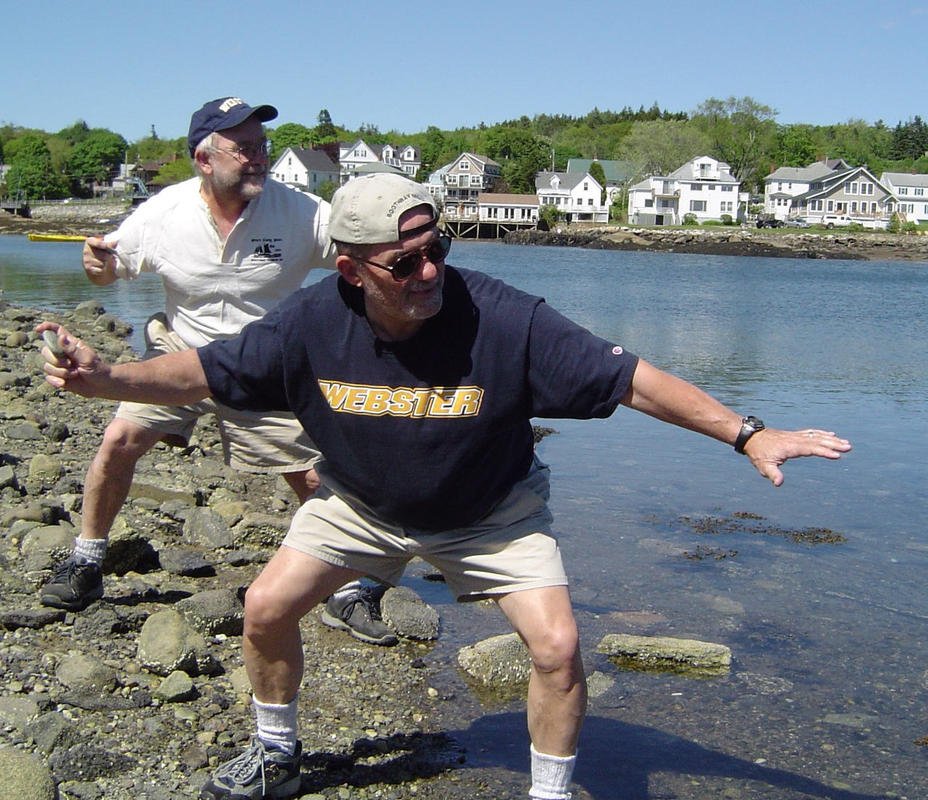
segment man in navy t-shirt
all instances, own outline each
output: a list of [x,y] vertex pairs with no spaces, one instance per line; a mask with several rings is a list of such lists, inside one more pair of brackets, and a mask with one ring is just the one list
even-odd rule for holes
[[436,206],[424,187],[396,175],[374,174],[349,181],[334,196],[329,233],[337,249],[337,275],[298,292],[236,338],[148,361],[110,367],[64,329],[46,322],[38,330],[57,330],[62,357],[44,349],[48,382],[84,395],[181,405],[211,396],[230,406],[249,410],[291,409],[325,456],[317,467],[324,485],[296,514],[281,547],[246,593],[244,653],[253,688],[258,732],[246,752],[219,768],[201,792],[201,798],[288,796],[299,791],[301,745],[297,737],[297,696],[303,675],[299,619],[341,585],[364,574],[395,585],[411,557],[420,556],[440,569],[458,600],[494,599],[528,647],[533,662],[527,700],[532,780],[530,798],[567,799],[587,696],[577,629],[548,505],[548,469],[533,455],[532,417],[608,417],[621,404],[732,445],[777,486],[784,481],[779,467],[788,459],[813,455],[836,460],[851,444],[824,430],[785,431],[767,428],[755,417],[743,417],[696,388],[577,326],[537,299],[483,274],[445,265],[451,239],[439,230]]

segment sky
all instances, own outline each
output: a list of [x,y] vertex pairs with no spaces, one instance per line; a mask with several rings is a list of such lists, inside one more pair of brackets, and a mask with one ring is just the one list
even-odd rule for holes
[[153,0],[6,0],[1,13],[4,76],[0,83],[0,123],[56,132],[83,119],[91,128],[106,128],[133,142],[155,131],[161,139],[186,135],[191,113],[209,99],[231,95],[276,106],[281,114],[270,126],[288,122],[315,126],[320,109],[327,109],[334,123],[354,131],[365,123],[385,132],[416,133],[432,125],[445,130],[544,114],[584,115],[590,111],[659,106],[662,110],[691,112],[708,98],[748,97],[775,110],[778,123],[837,124],[854,119],[895,125],[927,114],[925,83],[928,72],[928,0],[813,0],[624,2],[467,0],[463,2],[315,2],[311,0]]

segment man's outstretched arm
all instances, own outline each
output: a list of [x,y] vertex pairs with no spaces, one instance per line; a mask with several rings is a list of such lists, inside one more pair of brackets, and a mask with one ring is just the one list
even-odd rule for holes
[[94,350],[57,323],[44,322],[35,327],[38,333],[52,332],[42,350],[46,380],[52,386],[84,396],[171,406],[194,403],[209,396],[210,392],[196,349],[167,354],[152,359],[115,365],[110,365],[102,361]]
[[[700,433],[731,445],[735,443],[742,426],[741,416],[695,386],[640,360],[631,385],[622,401],[624,405],[659,419]],[[810,456],[837,459],[852,448],[850,442],[836,436],[834,432],[817,429],[804,429],[797,432],[766,428],[750,437],[744,447],[744,452],[758,471],[776,486],[783,484],[784,477],[779,467],[789,459]]]

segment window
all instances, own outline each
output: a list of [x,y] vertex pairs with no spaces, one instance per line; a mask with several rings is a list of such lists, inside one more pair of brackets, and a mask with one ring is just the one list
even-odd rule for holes
[[704,212],[706,209],[706,201],[698,200],[690,200],[690,212]]
[[830,212],[834,210],[834,201],[830,200],[827,201],[826,210]]
[[692,191],[700,191],[703,189],[703,185],[694,183],[695,184],[691,184],[691,187]]
[[732,192],[734,189],[734,187],[730,185],[723,185],[720,189],[724,192]]
[[709,191],[712,191],[716,189],[717,188],[715,184],[709,184],[708,187]]
[[644,207],[647,208],[652,208],[654,204],[654,202],[652,198],[647,198],[644,203]]
[[899,187],[898,192],[899,196],[908,194],[908,188],[906,187]]
[[856,213],[857,211],[857,203],[856,201],[852,201],[850,205],[850,209],[851,213]]
[[914,191],[914,195],[917,196],[924,196],[924,188],[915,188]]
[[459,169],[462,170],[469,170],[470,164],[468,161],[462,161],[459,165]]
[[588,200],[588,204],[589,206],[593,206],[594,205],[594,201],[593,198],[589,198]]

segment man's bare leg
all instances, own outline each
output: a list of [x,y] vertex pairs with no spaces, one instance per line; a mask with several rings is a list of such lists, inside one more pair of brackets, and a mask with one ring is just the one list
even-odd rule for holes
[[567,587],[552,587],[511,593],[500,599],[499,604],[529,649],[532,661],[527,704],[528,727],[532,744],[531,753],[533,783],[530,797],[569,797],[569,785],[573,770],[578,738],[586,708],[587,694],[582,662],[579,651],[579,638]]

